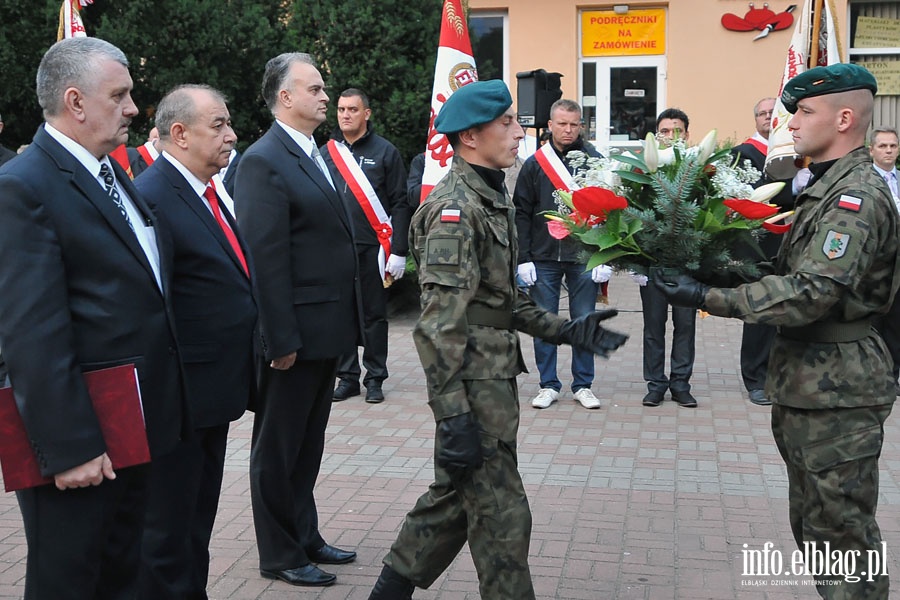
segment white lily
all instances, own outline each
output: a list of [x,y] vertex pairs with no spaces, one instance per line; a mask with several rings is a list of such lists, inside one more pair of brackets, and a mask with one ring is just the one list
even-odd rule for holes
[[716,148],[717,138],[717,130],[713,129],[704,137],[699,146],[699,152],[698,159],[701,163],[705,163],[708,158],[712,155]]
[[781,191],[785,184],[784,182],[777,182],[766,184],[755,189],[750,196],[750,200],[757,202],[766,202]]
[[644,161],[647,167],[649,173],[653,173],[657,171],[659,164],[659,152],[655,134],[651,133],[648,133],[645,139],[644,146]]
[[676,162],[676,156],[674,147],[661,148],[658,152],[658,166],[665,166],[673,164]]

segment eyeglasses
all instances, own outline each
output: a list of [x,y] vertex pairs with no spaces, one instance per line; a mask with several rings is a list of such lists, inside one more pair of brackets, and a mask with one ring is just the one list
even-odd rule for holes
[[765,116],[766,117],[771,117],[775,111],[771,110],[767,110],[769,111],[761,111],[757,113],[756,112],[756,117],[761,117]]

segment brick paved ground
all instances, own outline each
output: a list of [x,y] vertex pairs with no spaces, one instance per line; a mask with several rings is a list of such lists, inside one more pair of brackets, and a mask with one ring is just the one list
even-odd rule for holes
[[[767,540],[789,560],[794,547],[788,528],[785,472],[769,432],[769,410],[747,402],[737,373],[741,323],[717,318],[698,320],[697,357],[692,384],[701,406],[697,410],[682,409],[669,401],[654,410],[639,405],[645,389],[641,373],[641,318],[638,291],[628,277],[616,277],[611,284],[614,305],[622,311],[614,325],[632,336],[628,344],[608,361],[598,360],[594,390],[604,403],[599,411],[585,411],[574,401],[568,388],[551,408],[538,412],[529,406],[537,385],[530,339],[523,337],[525,356],[532,373],[519,377],[522,402],[519,461],[535,518],[530,562],[538,598],[567,600],[636,599],[806,599],[818,597],[803,577],[742,577],[742,545],[759,550]],[[232,426],[222,500],[212,544],[210,598],[217,600],[284,599],[365,600],[403,517],[430,481],[433,423],[424,398],[424,382],[410,338],[412,317],[392,320],[387,402],[368,406],[358,397],[334,405],[317,493],[322,531],[329,543],[359,551],[357,563],[326,569],[339,575],[337,586],[319,590],[293,587],[259,578],[247,478],[251,415]],[[888,547],[890,572],[900,571],[900,508],[900,428],[890,418],[881,470],[880,522]],[[25,545],[13,494],[0,495],[0,599],[22,597]],[[477,581],[470,556],[465,551],[429,591],[417,591],[415,598],[441,600],[477,600]],[[559,364],[568,365],[569,351],[562,349]],[[569,374],[561,369],[564,386]]]

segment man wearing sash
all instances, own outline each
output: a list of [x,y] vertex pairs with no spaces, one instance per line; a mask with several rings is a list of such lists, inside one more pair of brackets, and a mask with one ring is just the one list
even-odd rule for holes
[[[740,360],[742,379],[751,402],[758,405],[767,405],[771,404],[764,391],[769,355],[775,335],[775,328],[765,324],[744,323],[742,336]],[[756,132],[743,143],[732,148],[731,153],[740,161],[748,160],[761,174],[760,178],[753,186],[757,187],[769,181],[763,175],[768,146],[768,139],[771,128],[772,113],[775,105],[775,98],[763,98],[756,103],[753,109]],[[780,245],[781,235],[767,234],[759,243],[766,257],[774,258]]]
[[[586,272],[586,257],[580,243],[570,238],[559,240],[550,237],[543,211],[558,209],[554,193],[559,189],[571,191],[577,189],[567,155],[569,151],[576,150],[598,158],[600,153],[581,138],[582,122],[581,106],[572,100],[560,99],[551,106],[549,124],[551,140],[525,161],[518,178],[513,196],[516,212],[519,258],[517,273],[521,284],[530,288],[530,294],[539,307],[558,314],[562,281],[565,276],[569,297],[570,318],[578,318],[593,311],[598,293],[598,284],[609,280],[611,269],[603,265]],[[536,408],[547,408],[558,398],[562,385],[557,375],[557,346],[535,338],[534,343],[535,358],[540,375],[540,391],[531,403]],[[572,389],[575,399],[588,409],[600,408],[600,402],[591,390],[594,376],[594,359],[592,353],[573,349],[572,366]]]
[[149,167],[158,158],[160,153],[157,147],[159,140],[159,133],[157,127],[153,127],[149,132],[147,141],[141,146],[127,148],[127,155],[133,178],[136,177]]
[[[366,403],[381,403],[384,399],[382,384],[387,377],[388,324],[387,319],[387,288],[391,282],[401,278],[405,271],[411,208],[407,200],[407,174],[400,154],[395,146],[374,132],[369,123],[371,112],[367,95],[354,87],[343,91],[338,101],[338,127],[332,134],[332,139],[320,149],[331,172],[341,174],[335,185],[342,194],[353,222],[363,303],[365,342],[362,361],[365,368]],[[334,391],[333,400],[340,401],[360,394],[361,371],[358,355],[355,351],[340,357],[338,365],[339,383]]]

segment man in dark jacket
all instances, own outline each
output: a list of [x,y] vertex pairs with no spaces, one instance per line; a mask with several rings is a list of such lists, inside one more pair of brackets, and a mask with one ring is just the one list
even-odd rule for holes
[[[531,296],[539,307],[558,314],[562,282],[565,277],[569,295],[569,312],[572,319],[586,315],[594,310],[599,284],[608,280],[612,270],[603,265],[587,271],[586,254],[578,241],[571,238],[557,240],[550,236],[543,212],[558,209],[554,193],[559,189],[573,190],[577,188],[573,180],[570,151],[579,151],[593,157],[600,157],[599,153],[581,137],[582,125],[581,107],[575,101],[560,99],[551,106],[549,124],[551,140],[525,161],[520,171],[513,196],[516,212],[519,258],[517,273],[520,284],[531,287]],[[531,403],[536,408],[547,408],[558,398],[562,385],[557,376],[557,345],[534,338],[535,358],[540,375],[540,391]],[[588,409],[600,408],[600,402],[591,390],[594,376],[594,358],[591,352],[573,349],[572,368],[572,389],[575,399]]]
[[[359,89],[351,88],[343,91],[338,101],[338,127],[332,134],[333,142],[322,147],[321,152],[333,174],[338,192],[342,193],[353,223],[363,302],[365,341],[363,360],[365,371],[366,402],[377,403],[384,401],[382,383],[387,377],[388,326],[387,319],[387,289],[392,280],[400,280],[405,272],[409,224],[412,211],[407,199],[407,174],[399,151],[389,141],[374,133],[369,123],[371,113],[368,97]],[[361,372],[357,351],[341,356],[338,365],[339,383],[332,398],[337,402],[359,394]],[[339,146],[344,146],[346,160],[340,159]]]

